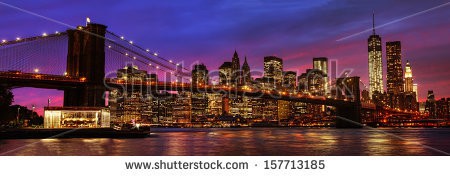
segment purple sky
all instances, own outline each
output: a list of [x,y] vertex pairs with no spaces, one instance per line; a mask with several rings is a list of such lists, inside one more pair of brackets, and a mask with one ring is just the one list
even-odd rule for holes
[[[376,11],[376,24],[381,25],[448,2],[443,0],[403,0],[399,1],[389,0],[368,1],[322,0],[307,1],[287,0],[280,2],[273,0],[224,1],[200,0],[147,1],[130,3],[125,1],[112,0],[106,1],[83,1],[67,0],[21,1],[9,0],[4,2],[74,26],[83,24],[86,17],[90,17],[93,22],[106,24],[109,30],[124,36],[139,45],[156,51],[163,56],[183,61],[189,65],[197,61],[205,63],[210,70],[217,69],[223,61],[230,61],[235,48],[242,59],[246,55],[251,68],[261,70],[264,56],[275,55],[284,58],[284,70],[292,70],[301,73],[312,66],[312,58],[323,56],[338,61],[338,70],[350,68],[354,69],[353,75],[359,75],[364,83],[368,83],[367,58],[367,39],[371,32],[367,32],[341,41],[337,40],[370,28],[372,11]],[[423,100],[428,89],[432,89],[438,97],[450,97],[450,17],[450,5],[377,29],[377,34],[381,35],[383,43],[398,40],[402,42],[403,61],[410,60],[413,68],[414,81],[419,84],[419,96]],[[4,6],[0,4],[0,39],[13,39],[17,36],[25,37],[39,35],[44,32],[64,31],[68,27]],[[39,112],[47,103],[47,98],[52,98],[52,105],[62,105],[62,91],[22,88],[14,90],[16,103],[30,107],[35,103]],[[383,45],[383,63],[385,64],[385,49]]]

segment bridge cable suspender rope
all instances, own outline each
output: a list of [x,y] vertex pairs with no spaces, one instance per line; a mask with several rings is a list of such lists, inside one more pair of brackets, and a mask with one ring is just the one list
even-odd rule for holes
[[121,40],[125,41],[132,46],[144,52],[149,53],[155,53],[151,55],[153,56],[151,57],[155,57],[165,61],[177,67],[181,67],[183,69],[187,71],[191,71],[185,67],[177,65],[174,61],[170,60],[158,55],[159,54],[155,54],[156,52],[145,49],[137,45],[130,43],[133,41],[130,41],[110,31],[107,31],[107,32],[115,37],[120,39]]
[[57,32],[54,34],[47,34],[40,36],[36,36],[25,38],[16,38],[15,40],[11,40],[9,41],[4,39],[1,41],[0,42],[0,46],[4,46],[16,44],[27,42],[29,42],[41,39],[56,37],[68,34],[65,32]]
[[[162,63],[151,58],[140,53],[136,51],[130,50],[124,46],[114,41],[108,40],[107,42],[109,43],[105,46],[109,48],[110,49],[114,48],[112,47],[114,46],[108,44],[112,44],[115,46],[116,46],[125,51],[129,51],[130,53],[128,54],[132,54],[140,57],[148,61],[161,66],[167,69],[171,70],[174,69]],[[178,72],[178,75],[181,76],[190,76],[182,72],[176,71],[174,72]],[[146,65],[149,63],[145,63]],[[124,54],[126,54],[125,52]]]
[[[149,67],[152,67],[160,71],[167,73],[169,73],[175,76],[182,76],[184,75],[180,75],[175,72],[170,72],[158,67],[158,66],[148,64],[148,63],[142,60],[132,56],[126,53],[113,48],[113,47],[110,48],[108,47],[110,50],[120,54],[130,59],[135,60]],[[183,77],[181,78],[187,80],[185,81],[189,81],[191,80]]]

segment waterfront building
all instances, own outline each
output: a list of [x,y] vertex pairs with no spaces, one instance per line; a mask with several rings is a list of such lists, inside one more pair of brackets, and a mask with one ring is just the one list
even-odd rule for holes
[[282,100],[278,100],[277,104],[278,106],[278,110],[277,108],[278,114],[278,120],[281,120],[290,118],[294,116],[294,102],[290,101]]
[[222,115],[222,105],[223,95],[219,93],[207,93],[208,106],[207,107],[207,115],[212,115],[216,117]]
[[108,108],[98,107],[44,107],[44,128],[106,128],[110,127],[110,113]]
[[187,91],[180,91],[176,97],[174,101],[174,103],[172,107],[173,111],[173,121],[179,123],[187,123],[191,122],[191,109],[192,103],[191,99],[192,97],[192,93]]
[[[123,92],[119,92],[119,90],[113,90],[109,92],[109,99],[108,97],[111,112],[111,116],[112,122],[117,123],[131,123],[141,121],[146,121],[149,116],[148,112],[149,112],[148,108],[152,102],[146,102],[141,90],[140,87],[132,87],[135,89],[127,89]],[[156,75],[149,74],[144,70],[139,70],[138,66],[132,65],[128,65],[122,69],[117,70],[117,78],[114,79],[118,82],[131,83],[140,83],[148,81],[150,79],[154,81],[158,81]],[[145,118],[141,118],[144,114]]]
[[237,95],[236,97],[235,95],[230,97],[231,113],[231,115],[235,116],[239,116],[245,118],[251,118],[252,116],[252,102],[251,97]]
[[374,92],[383,93],[383,73],[382,56],[382,52],[381,37],[375,33],[375,26],[374,13],[373,15],[373,27],[372,34],[368,39],[368,49],[369,79],[369,95],[372,99]]
[[192,103],[191,109],[192,111],[192,117],[194,118],[198,118],[205,117],[207,112],[208,102],[208,98],[206,94],[207,93],[192,93],[191,103]]

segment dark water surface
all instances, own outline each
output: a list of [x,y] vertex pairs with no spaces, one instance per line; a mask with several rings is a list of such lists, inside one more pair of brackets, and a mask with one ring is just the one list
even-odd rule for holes
[[307,128],[268,128],[202,129],[158,128],[152,130],[151,137],[136,139],[84,138],[62,139],[26,139],[0,140],[0,155],[7,155],[449,155],[441,152],[450,153],[450,129],[446,128],[390,129],[381,128],[376,130],[362,129]]

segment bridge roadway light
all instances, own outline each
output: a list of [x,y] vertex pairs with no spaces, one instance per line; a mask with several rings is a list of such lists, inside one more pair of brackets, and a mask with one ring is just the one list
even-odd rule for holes
[[124,40],[124,36],[119,37],[123,40]]
[[8,41],[4,39],[3,38],[2,43],[6,43]]
[[47,33],[44,32],[42,35],[44,37],[48,36]]
[[35,68],[34,71],[35,73],[39,73],[39,69],[37,68]]
[[16,41],[20,41],[21,39],[22,38],[18,37],[17,36]]
[[129,41],[130,44],[133,44],[133,41]]

